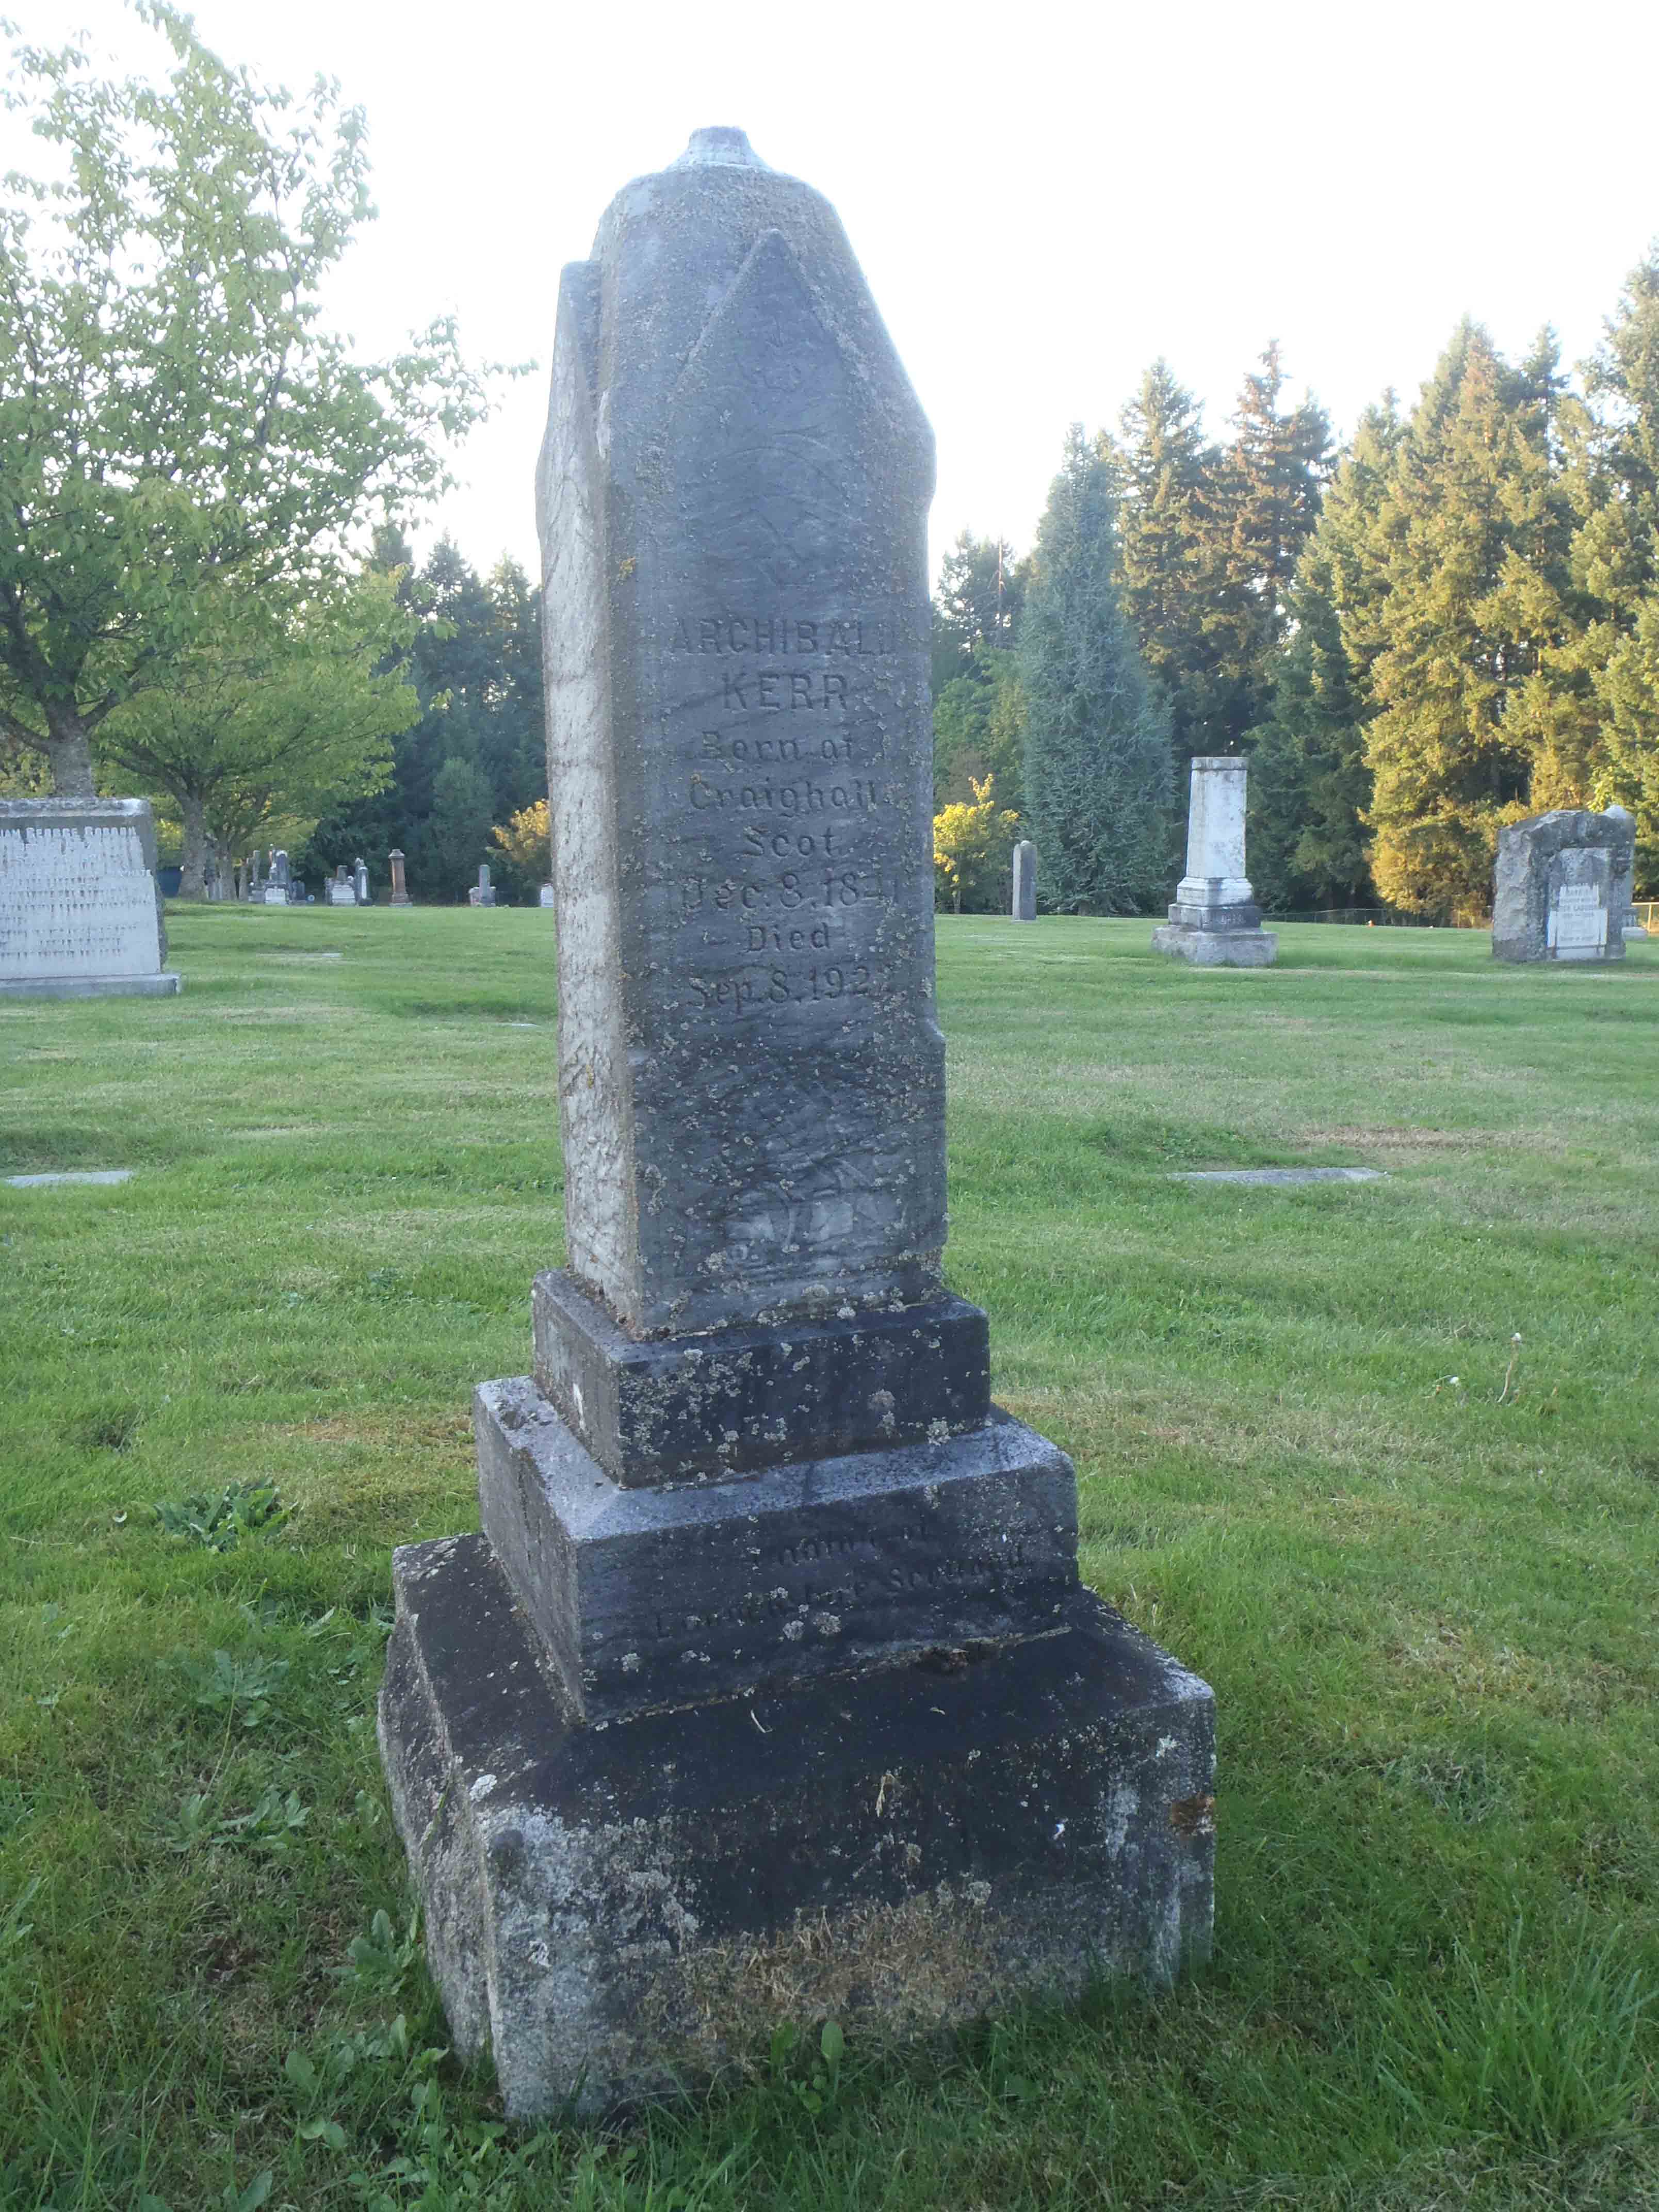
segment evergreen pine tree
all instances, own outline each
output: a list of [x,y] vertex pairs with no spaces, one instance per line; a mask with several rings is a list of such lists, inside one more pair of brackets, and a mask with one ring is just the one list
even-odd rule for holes
[[1370,778],[1364,755],[1365,729],[1375,709],[1370,671],[1383,642],[1378,623],[1386,588],[1376,532],[1384,488],[1402,432],[1392,392],[1367,410],[1325,497],[1288,594],[1289,636],[1273,664],[1268,720],[1251,733],[1249,868],[1260,900],[1269,911],[1370,904],[1372,896],[1363,818],[1370,801]]
[[1139,651],[1121,599],[1113,471],[1106,456],[1073,425],[1039,531],[1020,636],[1019,663],[1026,708],[1024,828],[1038,845],[1042,903],[1058,910],[1128,914],[1151,907],[1167,884],[1171,848],[1171,778],[1166,708]]
[[1583,371],[1588,404],[1564,404],[1565,477],[1576,521],[1568,563],[1583,621],[1554,655],[1559,688],[1579,708],[1568,732],[1553,732],[1548,788],[1571,788],[1579,804],[1623,804],[1637,816],[1638,889],[1648,896],[1659,883],[1659,242],[1631,276],[1602,346]]
[[1378,619],[1382,644],[1372,672],[1378,710],[1368,728],[1365,753],[1371,775],[1372,873],[1383,898],[1412,910],[1486,909],[1498,827],[1529,813],[1542,714],[1536,681],[1563,621],[1570,520],[1553,457],[1545,362],[1509,369],[1479,325],[1460,328],[1401,439],[1378,516],[1386,592]]
[[1234,421],[1235,438],[1224,453],[1206,558],[1217,574],[1208,619],[1215,698],[1211,750],[1233,750],[1266,712],[1277,653],[1290,621],[1289,593],[1297,562],[1316,522],[1331,457],[1328,419],[1311,397],[1291,411],[1281,410],[1285,374],[1276,339],[1261,356],[1261,370],[1246,376]]
[[1225,548],[1218,516],[1221,463],[1220,451],[1203,439],[1199,406],[1161,358],[1144,375],[1136,398],[1121,410],[1117,459],[1121,493],[1120,520],[1123,598],[1148,666],[1162,683],[1169,704],[1173,757],[1182,772],[1191,755],[1224,748],[1216,737],[1218,707],[1219,631],[1216,618],[1229,589]]

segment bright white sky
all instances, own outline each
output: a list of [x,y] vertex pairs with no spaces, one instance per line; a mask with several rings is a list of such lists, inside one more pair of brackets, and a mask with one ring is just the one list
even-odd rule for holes
[[[1029,545],[1068,422],[1112,423],[1146,365],[1163,353],[1222,430],[1243,375],[1271,336],[1345,432],[1388,384],[1413,398],[1461,313],[1476,314],[1513,357],[1548,320],[1573,364],[1594,347],[1627,273],[1659,229],[1659,9],[1650,0],[1571,9],[1521,0],[1289,0],[1273,9],[1194,0],[1124,7],[840,1],[814,8],[654,0],[197,0],[198,30],[226,58],[297,88],[325,72],[368,112],[379,215],[341,270],[331,310],[368,350],[388,349],[437,312],[456,313],[471,358],[539,362],[457,459],[461,482],[417,545],[446,526],[480,569],[507,550],[537,572],[532,494],[560,264],[586,255],[601,209],[624,180],[672,161],[698,125],[738,124],[765,161],[810,180],[836,204],[938,437],[935,560],[963,526]],[[160,52],[114,0],[9,0],[25,34],[54,43],[78,27],[131,56]]]

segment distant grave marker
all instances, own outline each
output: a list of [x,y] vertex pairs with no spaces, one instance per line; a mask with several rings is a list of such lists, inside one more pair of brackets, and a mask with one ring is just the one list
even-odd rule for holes
[[1492,950],[1494,957],[1514,963],[1553,961],[1599,963],[1624,957],[1634,866],[1634,822],[1621,808],[1601,812],[1587,810],[1553,810],[1499,830],[1495,870]]

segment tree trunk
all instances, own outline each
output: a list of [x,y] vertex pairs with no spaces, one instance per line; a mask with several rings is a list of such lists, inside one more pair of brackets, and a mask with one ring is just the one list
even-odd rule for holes
[[53,776],[54,794],[59,798],[91,799],[95,795],[89,737],[77,711],[71,708],[59,708],[48,711],[48,731],[45,748]]
[[203,801],[199,796],[186,796],[179,802],[183,830],[183,853],[179,897],[199,900],[204,896],[206,844]]

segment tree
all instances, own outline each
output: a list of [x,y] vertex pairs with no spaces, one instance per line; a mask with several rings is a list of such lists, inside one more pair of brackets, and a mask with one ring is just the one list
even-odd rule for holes
[[98,757],[150,793],[165,795],[179,815],[184,838],[181,896],[201,896],[209,835],[230,855],[248,849],[258,826],[272,817],[307,823],[341,795],[371,792],[390,781],[392,738],[417,718],[420,701],[398,665],[414,625],[397,604],[390,580],[370,571],[355,585],[286,620],[260,596],[221,586],[199,611],[190,650],[172,658],[150,686],[113,711],[98,732]]
[[1386,590],[1376,532],[1382,499],[1402,428],[1391,392],[1365,413],[1330,487],[1288,595],[1289,637],[1273,663],[1267,720],[1251,732],[1249,866],[1262,905],[1279,910],[1368,903],[1373,896],[1363,819],[1372,794],[1364,749],[1366,728],[1376,709],[1370,671],[1382,644],[1379,617]]
[[544,798],[514,813],[505,828],[498,825],[491,830],[491,837],[503,857],[513,888],[522,895],[538,893],[540,885],[548,879],[551,861],[550,805]]
[[1569,624],[1567,553],[1571,527],[1552,450],[1553,348],[1546,346],[1521,373],[1508,368],[1478,325],[1462,325],[1410,421],[1395,453],[1376,521],[1385,592],[1377,617],[1382,642],[1370,676],[1378,708],[1367,730],[1372,873],[1383,898],[1413,911],[1487,908],[1498,829],[1533,811],[1533,775],[1547,718],[1539,694],[1551,652]]
[[1040,526],[1021,634],[1018,664],[1027,706],[1024,780],[1026,826],[1040,850],[1043,903],[1063,911],[1135,912],[1152,905],[1166,881],[1171,847],[1171,778],[1167,714],[1139,653],[1121,596],[1113,471],[1099,449],[1074,425]]
[[1000,878],[1007,867],[1019,814],[998,807],[992,776],[972,782],[972,802],[947,804],[933,821],[933,855],[940,887],[957,913],[993,905]]
[[420,848],[422,889],[439,896],[459,896],[475,878],[477,866],[489,858],[493,808],[489,782],[477,764],[463,757],[447,759],[434,779],[432,818]]
[[937,810],[953,801],[963,801],[977,778],[994,776],[1018,809],[1020,803],[1025,711],[1015,653],[982,649],[974,654],[965,673],[951,680],[935,700],[933,713],[934,805]]
[[319,322],[319,287],[369,213],[362,119],[324,82],[298,103],[218,61],[165,0],[138,0],[137,12],[169,46],[174,67],[165,85],[94,78],[80,50],[13,46],[7,101],[53,152],[57,173],[0,184],[0,488],[9,526],[0,536],[0,730],[47,758],[60,793],[92,793],[94,735],[123,702],[156,685],[205,635],[222,584],[302,599],[325,587],[368,521],[440,490],[447,480],[434,438],[461,435],[484,411],[481,384],[461,363],[452,325],[438,321],[407,351],[383,362],[360,362]]
[[418,573],[407,566],[407,550],[387,537],[378,547],[376,559],[393,562],[404,556],[398,592],[417,623],[410,662],[422,709],[419,720],[396,743],[392,787],[380,795],[340,809],[319,823],[302,857],[306,869],[325,872],[357,854],[401,847],[410,859],[410,878],[428,887],[451,880],[447,847],[434,837],[434,780],[446,760],[465,760],[481,770],[490,793],[489,821],[500,821],[547,794],[540,636],[540,595],[516,564],[504,559],[483,581],[448,538],[441,539]]
[[1144,375],[1137,395],[1121,411],[1117,455],[1121,497],[1120,518],[1123,598],[1148,666],[1161,681],[1169,702],[1173,756],[1182,771],[1192,754],[1226,749],[1217,720],[1222,710],[1218,618],[1231,589],[1224,525],[1220,518],[1221,454],[1203,438],[1199,405],[1161,358]]
[[1561,714],[1549,734],[1548,760],[1538,787],[1574,794],[1574,803],[1623,804],[1637,817],[1638,883],[1645,893],[1659,884],[1659,246],[1657,241],[1630,277],[1600,350],[1583,369],[1587,404],[1564,404],[1565,483],[1576,522],[1567,562],[1583,620],[1552,656],[1559,692],[1577,711]]
[[1281,407],[1285,375],[1277,340],[1261,356],[1261,372],[1247,374],[1234,420],[1234,437],[1224,457],[1215,512],[1221,526],[1221,547],[1213,554],[1224,574],[1224,586],[1215,592],[1208,631],[1215,659],[1213,750],[1233,750],[1267,710],[1276,655],[1287,631],[1291,583],[1300,556],[1316,523],[1330,459],[1329,421],[1311,397],[1287,413]]
[[933,686],[937,695],[951,679],[963,674],[975,654],[1007,649],[1014,643],[1028,580],[1028,564],[1016,562],[1011,547],[1004,538],[976,539],[965,529],[942,562],[933,609]]

